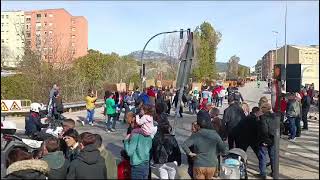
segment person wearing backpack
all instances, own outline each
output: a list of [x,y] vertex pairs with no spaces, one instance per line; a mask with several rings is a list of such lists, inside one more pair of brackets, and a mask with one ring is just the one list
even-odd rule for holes
[[175,177],[177,173],[177,166],[181,166],[181,154],[179,146],[174,136],[170,134],[172,129],[169,123],[170,122],[164,122],[160,124],[159,125],[159,130],[153,140],[151,153],[152,151],[152,157],[155,164],[156,169],[158,170],[160,175],[160,179],[175,179]]

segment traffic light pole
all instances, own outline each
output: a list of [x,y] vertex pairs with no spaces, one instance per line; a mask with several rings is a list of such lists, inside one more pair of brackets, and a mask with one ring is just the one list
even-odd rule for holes
[[193,42],[193,34],[188,28],[188,39],[183,52],[180,58],[180,63],[177,78],[176,82],[176,86],[179,91],[178,101],[176,109],[174,122],[172,135],[173,134],[175,134],[176,126],[178,117],[178,113],[179,113],[185,86],[186,86],[191,69],[192,61],[194,55]]
[[184,38],[183,37],[183,32],[187,31],[182,29],[180,31],[174,30],[176,31],[172,31],[162,32],[155,35],[150,38],[145,45],[141,53],[140,61],[141,63],[141,90],[143,90],[144,86],[145,76],[144,78],[145,74],[145,68],[144,68],[145,66],[143,64],[143,58],[144,52],[149,42],[154,38],[160,35],[164,34],[168,34],[173,33],[180,32],[180,39]]

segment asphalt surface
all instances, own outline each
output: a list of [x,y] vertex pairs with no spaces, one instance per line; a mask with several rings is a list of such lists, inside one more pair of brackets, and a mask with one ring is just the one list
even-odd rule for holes
[[[309,131],[302,131],[301,137],[297,138],[296,142],[290,142],[287,140],[287,136],[283,136],[280,140],[280,179],[319,179],[319,173],[319,112],[316,107],[312,107],[309,114],[310,115],[318,119],[309,119]],[[70,112],[64,114],[65,117],[72,118],[78,122],[76,128],[80,133],[86,131],[99,134],[103,137],[103,142],[116,158],[120,159],[120,152],[123,148],[122,141],[126,135],[128,125],[118,121],[116,127],[117,131],[113,133],[106,133],[105,119],[103,115],[103,108],[98,108],[95,112],[95,125],[91,126],[87,125],[83,127],[79,121],[85,119],[86,115],[86,111]],[[249,103],[250,108],[257,106],[260,97],[265,96],[271,100],[271,96],[266,87],[266,83],[262,83],[261,87],[257,89],[256,83],[252,82],[246,84],[245,87],[240,88],[239,90],[242,94],[243,98]],[[178,118],[176,127],[175,136],[179,144],[182,144],[191,134],[191,122],[196,121],[196,117],[197,116],[185,113],[183,118]],[[251,148],[248,148],[247,154],[248,156],[248,174],[250,179],[255,178],[255,174],[259,173],[258,164],[258,160]],[[178,169],[178,177],[183,178],[190,178],[186,171],[188,166],[186,157],[182,149],[181,152],[183,153],[182,164]],[[8,117],[5,119],[15,121],[17,124],[19,129],[24,129],[24,118]],[[173,110],[168,120],[173,124],[174,118],[174,110]],[[221,107],[219,112],[223,113],[223,110],[228,106],[225,99],[222,109]],[[153,177],[157,178],[157,175],[153,173]],[[123,120],[123,115],[121,115],[120,120]],[[270,166],[267,171],[271,172]]]

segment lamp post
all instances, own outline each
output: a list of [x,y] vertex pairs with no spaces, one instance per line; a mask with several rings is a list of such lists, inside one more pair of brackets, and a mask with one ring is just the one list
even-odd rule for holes
[[141,65],[141,91],[144,88],[143,85],[145,73],[144,71],[145,67],[144,69],[145,66],[143,64],[143,58],[144,52],[149,42],[154,38],[160,35],[164,34],[168,34],[173,33],[180,32],[180,39],[183,38],[183,32],[187,31],[186,30],[180,29],[180,31],[174,30],[176,31],[172,31],[162,32],[157,34],[151,37],[144,46],[143,50],[142,50],[140,59]]
[[[286,36],[287,30],[287,2],[286,0],[285,9],[285,38],[284,36],[285,40],[284,59],[284,67],[286,73],[287,58],[287,40]],[[286,84],[284,87],[284,91],[286,92]],[[286,82],[286,78],[284,81],[284,85]]]

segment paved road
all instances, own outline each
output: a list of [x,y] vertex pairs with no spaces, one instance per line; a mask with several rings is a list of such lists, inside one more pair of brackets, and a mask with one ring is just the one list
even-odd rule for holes
[[[319,167],[318,163],[319,159],[319,112],[317,108],[313,107],[309,115],[316,116],[318,120],[313,120],[309,119],[310,127],[308,131],[303,131],[301,137],[297,139],[297,141],[293,143],[288,141],[286,136],[280,140],[280,178],[286,179],[291,178],[302,179],[300,178],[314,179],[318,179],[319,175]],[[120,122],[116,125],[117,132],[113,133],[107,133],[105,130],[105,121],[102,112],[102,108],[98,108],[95,115],[96,119],[96,123],[95,127],[87,126],[82,127],[79,122],[76,129],[80,132],[88,131],[94,133],[98,133],[102,135],[104,143],[109,150],[118,158],[120,158],[120,150],[123,148],[122,141],[126,134],[127,125]],[[261,87],[257,88],[255,83],[249,83],[244,87],[239,89],[245,99],[249,104],[251,108],[256,106],[261,96],[265,96],[270,99],[270,93],[267,92],[266,84],[263,82]],[[190,136],[191,122],[196,121],[196,116],[194,115],[185,114],[183,118],[178,119],[177,127],[175,135],[180,145],[186,138]],[[248,156],[248,166],[249,178],[254,178],[254,174],[258,174],[258,160],[250,147],[247,152]],[[79,111],[77,112],[65,113],[64,115],[77,121],[85,118],[86,114],[86,111]],[[179,176],[182,178],[189,178],[187,171],[187,163],[186,156],[183,154],[183,163],[179,169]],[[23,129],[24,127],[24,118],[6,118],[9,120],[13,120],[17,122],[18,128]],[[227,102],[224,102],[223,108],[220,108],[221,114],[227,106]],[[173,112],[169,119],[172,124],[174,119]]]

